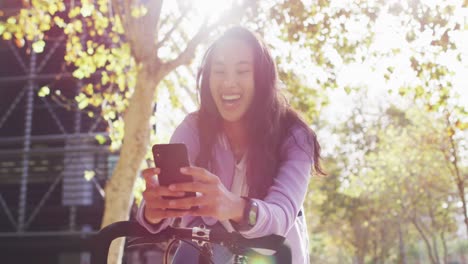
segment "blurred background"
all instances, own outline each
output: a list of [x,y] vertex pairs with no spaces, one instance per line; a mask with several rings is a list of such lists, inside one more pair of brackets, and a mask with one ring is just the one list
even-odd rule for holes
[[[310,239],[310,259],[312,263],[399,263],[468,264],[468,114],[468,0],[361,0],[224,1],[206,0],[149,1],[143,0],[0,0],[0,263],[90,263],[90,239],[101,227],[120,219],[133,219],[144,185],[138,171],[152,165],[150,146],[155,143],[167,142],[177,124],[198,105],[195,77],[206,46],[227,27],[239,24],[255,31],[264,38],[277,62],[281,81],[279,87],[294,108],[300,111],[317,134],[323,150],[323,161],[328,177],[312,177],[305,205]],[[124,263],[159,263],[164,244],[149,250],[137,249],[124,252]],[[135,138],[142,132],[147,143],[139,145]],[[151,109],[149,116],[139,115],[142,109]],[[121,199],[129,206],[117,207],[117,199]]]

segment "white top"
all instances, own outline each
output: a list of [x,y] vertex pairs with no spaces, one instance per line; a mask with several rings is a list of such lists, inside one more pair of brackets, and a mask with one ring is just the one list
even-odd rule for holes
[[[240,161],[235,166],[235,171],[230,191],[235,194],[246,197],[248,194],[249,189],[247,184],[246,173],[246,155],[244,154]],[[228,232],[232,232],[236,230],[232,227],[232,226],[229,220],[220,221],[220,223],[225,227]]]

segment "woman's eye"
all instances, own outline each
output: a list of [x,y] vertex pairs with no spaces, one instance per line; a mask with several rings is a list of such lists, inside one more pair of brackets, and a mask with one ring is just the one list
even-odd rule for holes
[[222,70],[214,70],[213,73],[216,74],[224,74],[224,71]]
[[250,70],[241,70],[236,72],[239,74],[245,74],[250,72]]

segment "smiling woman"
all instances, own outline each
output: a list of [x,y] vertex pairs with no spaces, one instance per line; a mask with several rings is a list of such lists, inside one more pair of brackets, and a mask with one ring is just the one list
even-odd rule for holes
[[254,91],[253,53],[248,44],[241,40],[231,39],[220,43],[218,48],[214,52],[213,57],[213,61],[210,74],[210,85],[211,94],[219,112],[226,121],[233,122],[240,121],[247,111],[253,99]]
[[[155,233],[174,223],[177,216],[182,218],[181,226],[206,225],[238,232],[248,239],[273,234],[284,236],[292,248],[293,263],[308,263],[308,240],[303,205],[312,170],[322,174],[319,162],[320,148],[314,132],[308,126],[285,101],[278,88],[278,76],[275,63],[266,44],[254,33],[242,27],[234,27],[229,29],[208,48],[197,76],[197,83],[200,93],[200,110],[188,115],[175,131],[170,143],[182,143],[186,145],[191,166],[180,169],[181,173],[192,176],[193,182],[172,184],[168,187],[147,183],[137,218],[139,222],[149,230]],[[182,244],[177,251],[173,263],[186,263],[190,259],[196,259],[197,253],[190,245]],[[214,248],[214,263],[227,263],[234,256],[220,248]],[[162,198],[175,196],[182,192],[197,192],[200,196],[180,199]],[[159,167],[143,171],[146,180],[161,172]]]

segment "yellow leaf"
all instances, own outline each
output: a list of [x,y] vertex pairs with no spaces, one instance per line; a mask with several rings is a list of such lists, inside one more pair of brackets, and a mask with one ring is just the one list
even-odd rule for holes
[[40,30],[42,31],[46,31],[50,29],[50,27],[51,29],[50,24],[46,23],[41,23],[39,27]]
[[66,7],[64,2],[60,2],[57,4],[58,6],[59,11],[64,11]]
[[102,102],[102,97],[98,96],[99,95],[94,95],[90,100],[90,104],[96,107],[97,107],[101,106]]
[[24,46],[25,42],[24,38],[16,38],[15,41],[16,46],[20,48],[22,48]]
[[76,78],[81,79],[85,78],[84,77],[84,74],[82,70],[78,69],[74,71],[72,75]]
[[145,6],[141,5],[143,6],[140,6],[140,11],[142,15],[143,16],[147,14],[148,10]]
[[87,17],[91,15],[94,9],[94,6],[90,4],[84,4],[83,2],[83,5],[81,9],[81,13],[83,17]]
[[61,28],[65,28],[66,24],[63,19],[57,16],[55,18],[54,16],[54,21],[57,26]]
[[117,77],[117,84],[119,88],[119,89],[122,93],[124,91],[126,87],[125,82],[125,76],[121,75],[120,75],[118,76]]
[[102,135],[99,134],[95,136],[95,137],[99,144],[101,144],[101,145],[105,143],[106,142],[106,138]]
[[451,137],[453,136],[455,131],[454,130],[453,128],[449,127],[446,131],[448,136]]
[[455,124],[455,126],[459,129],[463,131],[467,129],[468,129],[468,123],[464,122],[460,122],[459,119]]
[[93,85],[91,84],[87,84],[85,88],[84,87],[84,92],[88,94],[88,95],[92,95],[93,93]]
[[84,173],[84,178],[88,181],[90,181],[93,177],[94,179],[95,173],[94,171],[85,170]]
[[73,36],[71,40],[72,44],[76,44],[80,42],[80,38],[77,36]]
[[102,75],[101,82],[104,86],[105,85],[109,82],[110,79],[107,73],[106,72],[102,72]]
[[2,23],[0,23],[0,35],[4,34],[3,33],[6,29],[5,25]]
[[32,47],[35,53],[42,53],[44,51],[45,43],[43,40],[41,40],[34,42],[32,45]]
[[77,16],[80,12],[80,7],[76,6],[78,7],[73,8],[69,13],[69,18],[73,18]]
[[131,11],[131,16],[135,18],[137,18],[141,16],[140,11],[138,8],[132,8]]
[[11,17],[7,19],[7,23],[10,24],[16,24],[17,21],[15,17]]
[[88,98],[85,98],[85,99],[78,103],[78,108],[82,110],[83,109],[87,107],[89,102]]
[[135,18],[141,17],[146,15],[148,11],[148,10],[145,6],[141,5],[140,6],[132,7],[131,12],[131,16]]
[[58,6],[55,4],[50,4],[48,7],[48,12],[53,15],[54,14],[58,11]]
[[10,32],[6,32],[3,34],[3,38],[6,40],[11,40],[12,38],[12,34]]
[[38,93],[38,96],[43,97],[44,97],[50,94],[50,90],[49,87],[45,86],[41,87]]
[[104,54],[100,53],[101,54],[97,54],[94,56],[94,60],[97,67],[102,67],[106,64],[107,58],[108,57]]
[[73,26],[74,30],[78,32],[82,33],[83,26],[81,21],[80,20],[76,20],[75,22],[74,20]]

